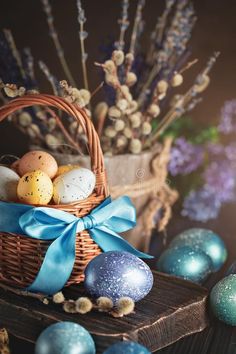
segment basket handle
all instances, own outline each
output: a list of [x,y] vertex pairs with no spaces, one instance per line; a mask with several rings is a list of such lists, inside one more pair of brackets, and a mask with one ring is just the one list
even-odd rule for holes
[[[96,188],[102,188],[106,195],[108,195],[108,189],[106,181],[105,172],[104,160],[99,138],[95,129],[90,119],[86,114],[84,110],[79,107],[72,104],[68,102],[63,98],[56,96],[45,94],[31,94],[33,95],[28,95],[12,100],[0,108],[0,122],[4,120],[7,116],[21,109],[35,105],[44,106],[48,106],[59,109],[67,113],[71,116],[81,125],[83,130],[87,137],[88,141],[88,149],[91,160],[91,167],[96,176]],[[100,189],[99,193],[103,192]]]

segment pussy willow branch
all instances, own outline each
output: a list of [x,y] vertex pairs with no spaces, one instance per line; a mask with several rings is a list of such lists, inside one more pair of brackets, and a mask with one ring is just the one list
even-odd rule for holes
[[22,62],[21,57],[17,48],[12,34],[10,30],[6,29],[3,30],[7,41],[9,45],[13,55],[16,61],[21,73],[22,77],[25,78],[26,76],[23,66]]
[[66,76],[71,85],[75,87],[77,85],[76,84],[71,73],[68,65],[64,55],[64,51],[63,50],[56,31],[54,24],[54,19],[51,11],[51,7],[48,0],[41,0],[42,4],[43,4],[43,8],[46,14],[46,17],[49,28],[50,34],[54,43],[59,60]]
[[145,0],[139,0],[138,5],[137,3],[137,7],[134,24],[131,37],[130,47],[129,52],[133,54],[134,54],[137,37],[138,27],[141,21],[142,17],[142,11],[145,4]]

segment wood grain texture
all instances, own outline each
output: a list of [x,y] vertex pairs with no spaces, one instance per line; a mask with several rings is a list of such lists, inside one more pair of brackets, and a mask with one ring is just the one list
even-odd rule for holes
[[[60,305],[53,304],[45,305],[36,299],[23,297],[1,289],[0,292],[0,322],[2,326],[5,326],[10,333],[24,340],[34,342],[42,330],[51,324],[60,321],[73,321],[78,323],[85,327],[93,336],[96,343],[97,353],[102,353],[108,346],[117,341],[122,340],[134,340],[146,346],[153,352],[170,344],[190,334],[201,331],[208,325],[208,318],[206,312],[206,306],[207,290],[199,286],[189,282],[156,272],[154,272],[154,286],[152,290],[145,299],[136,304],[136,313],[126,317],[120,318],[114,318],[104,313],[94,312],[84,315],[73,314],[68,314],[63,311]],[[82,286],[74,286],[65,290],[65,297],[75,299],[84,294],[84,290]]]

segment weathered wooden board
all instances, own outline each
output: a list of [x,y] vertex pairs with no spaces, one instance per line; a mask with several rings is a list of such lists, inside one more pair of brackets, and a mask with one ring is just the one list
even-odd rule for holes
[[[148,297],[136,304],[136,313],[126,317],[120,318],[114,318],[104,313],[94,312],[84,315],[72,314],[68,314],[63,311],[60,305],[53,304],[45,305],[35,298],[23,297],[7,291],[0,289],[0,325],[5,327],[12,334],[28,341],[34,342],[42,330],[51,324],[57,321],[73,321],[78,323],[85,327],[93,336],[96,343],[97,353],[102,353],[108,346],[117,341],[122,340],[134,340],[146,346],[153,352],[170,344],[187,335],[203,330],[208,324],[208,319],[206,309],[207,290],[204,288],[189,282],[156,272],[153,272],[154,276],[154,286]],[[84,290],[82,286],[73,287],[68,288],[65,292],[66,298],[76,298],[84,294]]]

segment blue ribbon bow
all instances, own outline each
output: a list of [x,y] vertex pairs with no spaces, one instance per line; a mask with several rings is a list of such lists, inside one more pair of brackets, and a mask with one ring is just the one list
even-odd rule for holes
[[46,207],[35,207],[20,204],[0,202],[0,231],[24,234],[29,237],[41,240],[54,240],[49,247],[37,276],[33,283],[28,287],[27,291],[49,294],[54,294],[61,290],[69,278],[74,266],[75,258],[75,247],[76,233],[88,229],[91,237],[100,247],[104,252],[113,250],[126,251],[142,258],[152,258],[152,257],[137,250],[121,237],[117,234],[128,230],[134,227],[136,223],[136,216],[135,209],[128,197],[121,197],[116,200],[112,201],[109,197],[88,215],[79,219],[73,215],[63,211]]

